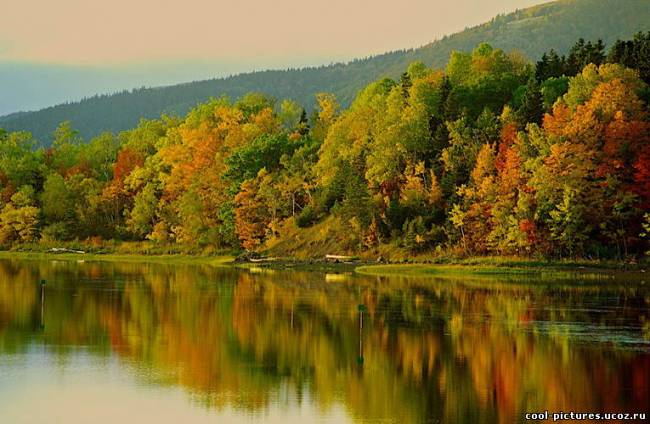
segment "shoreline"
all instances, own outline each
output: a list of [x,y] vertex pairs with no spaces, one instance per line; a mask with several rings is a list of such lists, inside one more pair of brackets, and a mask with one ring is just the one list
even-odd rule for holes
[[381,263],[374,261],[334,262],[323,260],[297,260],[289,258],[283,258],[272,261],[255,262],[251,261],[237,261],[235,254],[206,256],[183,254],[161,254],[86,253],[51,252],[0,251],[0,259],[27,260],[46,260],[146,263],[201,265],[247,269],[255,267],[289,270],[312,271],[325,271],[338,270],[353,271],[361,275],[382,276],[429,277],[449,275],[552,275],[556,274],[569,275],[627,275],[644,276],[649,265],[646,261],[634,264],[626,264],[618,262],[576,261],[537,261],[524,258],[478,257],[459,259],[447,259],[436,262],[404,263]]
[[48,260],[112,262],[155,263],[182,264],[188,264],[218,266],[229,266],[234,263],[235,256],[229,255],[205,256],[178,254],[149,255],[145,254],[131,254],[109,253],[104,254],[92,253],[70,253],[66,252],[62,253],[35,252],[13,251],[0,251],[0,259],[29,260]]

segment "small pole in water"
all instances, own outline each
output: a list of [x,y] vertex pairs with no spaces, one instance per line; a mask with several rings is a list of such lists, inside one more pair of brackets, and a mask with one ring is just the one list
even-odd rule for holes
[[46,280],[41,280],[40,283],[41,290],[40,293],[41,312],[40,316],[41,320],[41,328],[45,327],[44,326],[44,295],[45,297],[44,291],[46,283]]
[[365,305],[361,304],[358,305],[359,319],[359,355],[357,359],[357,364],[362,365],[364,361],[363,350],[363,341],[362,337],[363,329],[363,314],[365,310],[366,310]]

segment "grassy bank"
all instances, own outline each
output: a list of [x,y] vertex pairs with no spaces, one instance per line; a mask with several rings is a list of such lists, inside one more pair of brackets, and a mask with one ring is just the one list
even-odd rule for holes
[[94,241],[90,239],[89,240],[71,241],[46,241],[42,240],[37,242],[17,244],[10,247],[7,251],[13,252],[44,253],[49,253],[54,249],[64,249],[82,251],[88,254],[136,255],[149,256],[176,255],[204,257],[213,256],[236,256],[238,252],[232,249],[220,249],[210,246],[201,247],[197,246],[174,243],[156,243],[149,241],[130,241],[104,240]]
[[[290,255],[295,252],[277,251],[272,253],[283,253],[277,261],[261,263],[240,263],[236,266],[245,267],[249,266],[318,271],[328,270],[333,267],[343,267],[363,274],[384,275],[420,276],[465,274],[484,275],[496,274],[505,275],[544,274],[548,275],[562,273],[566,275],[578,273],[583,275],[588,273],[635,272],[641,273],[650,268],[648,259],[635,263],[626,263],[617,261],[587,260],[555,260],[514,257],[474,257],[466,258],[433,252],[428,255],[413,255],[408,257],[401,254],[393,255],[386,249],[381,252],[366,252],[360,255],[360,262],[349,264],[334,264],[323,260],[325,254],[333,252],[340,253],[335,246],[329,245],[322,250],[311,251],[311,255]],[[86,242],[73,242],[50,244],[41,242],[17,247],[9,251],[0,251],[0,258],[36,260],[51,260],[133,262],[177,263],[200,264],[220,266],[233,265],[238,252],[223,250],[207,250],[178,245],[160,245],[148,242],[110,242],[99,245],[93,245]],[[83,251],[86,253],[51,252],[52,247]],[[377,262],[377,257],[382,257],[383,264]],[[294,243],[301,243],[298,238]]]
[[96,253],[54,253],[26,251],[0,251],[0,259],[37,260],[93,261],[114,262],[137,262],[175,264],[195,264],[217,266],[227,266],[233,263],[235,257],[231,255],[203,256],[180,254],[164,254],[160,255],[142,254],[130,254],[108,253],[104,254]]
[[647,262],[636,264],[626,264],[615,262],[587,261],[540,261],[512,258],[489,258],[470,258],[453,261],[448,260],[444,263],[422,264],[383,264],[359,266],[355,271],[361,274],[383,276],[397,275],[402,276],[442,276],[465,275],[508,275],[515,276],[520,275],[564,277],[593,275],[597,276],[610,275],[635,275],[643,277],[648,266]]

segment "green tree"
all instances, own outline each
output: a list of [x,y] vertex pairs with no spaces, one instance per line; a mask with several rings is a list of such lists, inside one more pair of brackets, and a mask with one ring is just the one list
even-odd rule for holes
[[544,112],[544,107],[542,95],[537,79],[531,78],[526,85],[520,107],[518,112],[523,123],[532,123],[541,124]]
[[126,223],[128,230],[139,238],[143,238],[152,232],[156,222],[157,215],[156,213],[159,200],[157,196],[157,191],[154,184],[148,182],[142,190],[137,193],[134,199],[134,206],[128,213]]
[[552,77],[547,79],[541,83],[540,89],[542,96],[544,108],[550,110],[556,101],[560,98],[568,91],[569,83],[569,78],[563,76],[556,78]]
[[72,193],[67,186],[64,178],[60,175],[56,173],[52,173],[46,179],[43,187],[43,191],[40,196],[42,206],[42,210],[46,223],[52,223],[59,222],[72,223],[74,220],[75,200]]
[[302,145],[298,142],[290,142],[286,133],[276,135],[264,134],[254,139],[251,143],[236,149],[232,153],[225,161],[228,168],[225,175],[231,181],[238,186],[245,180],[255,178],[259,171],[264,168],[268,171],[273,171],[279,169],[281,158],[285,155],[292,155],[294,150]]

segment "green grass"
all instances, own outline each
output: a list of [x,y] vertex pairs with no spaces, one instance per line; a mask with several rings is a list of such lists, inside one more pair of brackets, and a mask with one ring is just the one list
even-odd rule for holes
[[306,228],[298,228],[293,218],[286,221],[280,231],[284,235],[280,238],[268,240],[265,245],[263,250],[266,255],[275,257],[292,258],[297,260],[322,259],[328,254],[343,255],[354,255],[355,253],[348,248],[348,232],[337,218],[329,216],[321,222]]
[[499,262],[494,260],[482,261],[478,258],[464,260],[454,264],[402,264],[370,265],[357,267],[354,271],[360,274],[383,276],[434,276],[438,277],[468,275],[496,276],[500,275],[507,276],[541,276],[560,278],[570,278],[574,276],[600,278],[620,274],[644,276],[642,268],[637,268],[630,270],[623,270],[619,268],[606,267],[602,264],[589,264],[581,262],[577,263],[560,262],[516,261],[511,260]]
[[401,282],[405,284],[466,284],[479,288],[497,287],[504,288],[527,287],[582,288],[586,290],[609,288],[620,288],[626,290],[634,290],[645,285],[648,280],[649,275],[640,268],[629,270],[607,268],[583,267],[569,267],[564,264],[558,266],[544,262],[542,266],[511,266],[466,265],[405,264],[371,265],[356,267],[355,272],[361,275],[379,277],[386,277],[388,282]]
[[232,255],[238,253],[232,249],[221,249],[210,246],[200,246],[176,243],[156,243],[149,241],[134,241],[104,240],[100,239],[96,241],[89,239],[87,240],[59,241],[50,241],[42,240],[31,243],[24,243],[13,245],[7,250],[21,252],[36,252],[47,253],[54,248],[66,248],[72,250],[79,250],[89,253],[99,254],[150,255],[179,255],[202,256]]
[[216,266],[230,266],[233,262],[234,256],[228,255],[206,256],[196,256],[180,254],[162,255],[132,254],[103,254],[87,253],[83,254],[71,253],[56,253],[34,252],[10,251],[2,251],[0,254],[0,259],[37,260],[55,260],[78,261],[129,262],[157,263],[174,264],[194,264]]

